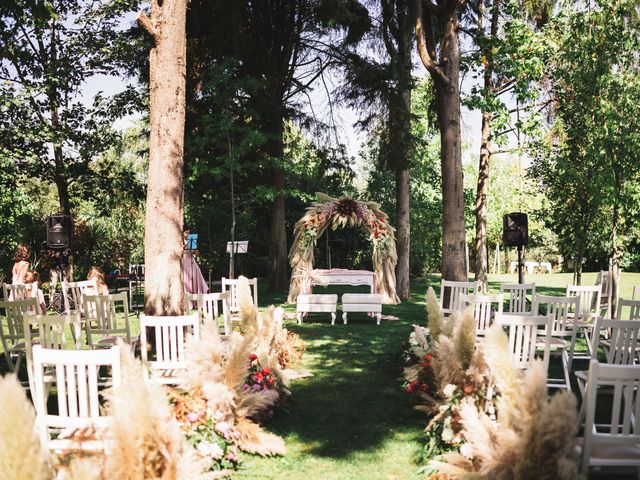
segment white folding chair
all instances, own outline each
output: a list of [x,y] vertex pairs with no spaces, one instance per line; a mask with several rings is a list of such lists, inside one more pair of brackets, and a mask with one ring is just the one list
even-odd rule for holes
[[541,343],[544,345],[543,362],[545,371],[548,371],[550,348],[551,334],[553,319],[551,315],[546,316],[520,315],[500,313],[495,314],[495,323],[508,329],[509,345],[513,361],[518,368],[525,370],[530,368],[535,358],[537,346]]
[[94,295],[97,293],[97,284],[95,279],[75,282],[70,282],[62,281],[62,290],[65,307],[65,312],[68,313],[75,311],[80,312],[81,316],[85,316],[84,308],[82,300],[82,296],[85,294]]
[[567,285],[566,294],[567,297],[575,296],[580,298],[580,303],[579,310],[573,312],[573,321],[577,327],[576,334],[576,338],[580,332],[582,332],[589,351],[585,353],[574,353],[574,359],[587,360],[591,358],[592,346],[593,342],[592,340],[593,328],[596,317],[600,315],[601,293],[601,285],[585,286]]
[[518,314],[531,313],[530,307],[528,307],[528,302],[530,305],[535,294],[535,283],[529,284],[500,284],[500,291],[505,297],[508,295],[509,302],[508,307],[505,313]]
[[632,300],[640,300],[640,286],[633,286],[632,293]]
[[[240,310],[237,297],[237,293],[238,279],[228,279],[223,277],[221,281],[223,292],[229,292],[229,296],[230,312],[232,316],[238,313]],[[258,287],[257,278],[250,279],[247,279],[250,287],[254,304],[257,309],[258,305]]]
[[[640,383],[640,366],[632,365],[609,365],[601,364],[596,360],[591,360],[586,391],[583,401],[586,418],[582,450],[581,473],[587,476],[590,467],[635,467],[640,470],[640,402],[638,398]],[[612,401],[599,402],[598,389],[602,384],[613,388]],[[606,413],[606,424],[596,423],[596,412],[599,418]]]
[[[107,367],[111,369],[112,385],[117,388],[120,384],[121,376],[119,347],[115,346],[108,350],[67,350],[43,349],[39,344],[33,347],[34,381],[34,403],[36,411],[36,425],[44,449],[59,450],[104,450],[104,443],[100,440],[78,441],[68,437],[67,433],[72,434],[76,429],[89,428],[105,428],[109,423],[109,417],[101,416],[98,386],[98,376],[100,367]],[[49,412],[47,401],[47,384],[54,379],[56,388],[58,410],[57,414]],[[64,434],[55,439],[50,438],[50,429],[61,429]]]
[[570,378],[570,374],[573,357],[573,351],[575,347],[575,326],[570,320],[571,311],[579,311],[580,305],[580,297],[565,297],[549,296],[536,294],[533,299],[532,308],[532,315],[539,315],[543,314],[541,306],[545,306],[546,310],[544,314],[552,317],[552,326],[550,344],[551,351],[558,353],[561,358],[563,369],[563,378],[548,378],[548,387],[557,387],[561,386],[571,391]]
[[479,337],[483,337],[490,326],[493,324],[495,315],[503,313],[503,304],[504,298],[502,294],[490,295],[483,295],[479,294],[471,295],[467,295],[461,294],[460,299],[463,309],[469,306],[472,308],[473,316],[476,321],[476,332]]
[[[440,288],[440,307],[445,315],[450,315],[455,311],[460,310],[465,307],[460,297],[463,295],[474,295],[478,290],[478,282],[460,282],[456,281],[442,280]],[[445,306],[445,299],[449,299],[448,300]]]
[[119,338],[128,345],[131,345],[130,318],[127,296],[125,292],[107,295],[83,295],[84,312],[93,312],[92,318],[86,320],[86,327],[87,341],[90,348],[100,348],[109,347],[116,344]]
[[[185,294],[189,303],[195,303],[202,322],[211,321],[217,323],[221,312],[224,320],[224,335],[230,335],[232,331],[230,304],[230,291],[202,294]],[[219,301],[223,307],[219,310]]]
[[[149,369],[147,379],[153,383],[168,384],[179,384],[182,371],[186,368],[185,355],[185,330],[194,336],[199,338],[199,328],[200,322],[198,314],[182,316],[154,316],[140,315],[140,340],[142,360]],[[153,329],[154,335],[155,359],[149,359],[147,335],[147,329]]]
[[[18,373],[21,361],[25,353],[25,342],[23,326],[23,314],[40,314],[40,306],[37,298],[30,298],[30,299],[10,301],[0,301],[0,311],[4,312],[3,316],[6,322],[0,316],[0,337],[7,362],[10,371]],[[12,359],[16,357],[15,363]]]
[[[598,360],[598,349],[601,345],[606,364],[617,365],[632,365],[636,363],[639,348],[640,336],[640,321],[626,320],[615,320],[605,319],[598,317],[595,324],[593,350],[591,360]],[[584,397],[585,393],[588,371],[576,371],[575,374],[581,395]],[[600,332],[608,331],[610,337],[606,340],[601,340]],[[582,420],[584,412],[580,411],[580,419]]]
[[[80,328],[80,318],[79,313],[75,312],[68,315],[41,315],[23,314],[23,327],[25,343],[26,361],[30,392],[34,393],[33,351],[32,353],[33,346],[38,345],[45,349],[54,349],[61,350],[66,348],[67,338],[65,334],[66,327],[77,332]],[[79,338],[79,335],[72,333],[72,338]],[[76,340],[75,348],[79,350],[80,346]]]
[[640,300],[633,300],[619,299],[617,303],[617,307],[616,312],[614,319],[619,320],[640,320]]
[[3,298],[5,301],[10,300],[23,300],[32,298],[36,298],[38,286],[37,283],[25,284],[11,284],[3,283]]

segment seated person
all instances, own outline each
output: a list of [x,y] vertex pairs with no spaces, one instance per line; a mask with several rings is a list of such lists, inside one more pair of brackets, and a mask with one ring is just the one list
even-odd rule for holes
[[44,315],[47,309],[45,301],[43,292],[39,287],[39,275],[37,271],[31,270],[27,270],[24,276],[24,283],[28,285],[28,284],[35,285],[34,290],[29,290],[29,294],[30,298],[37,298],[40,306],[40,313]]

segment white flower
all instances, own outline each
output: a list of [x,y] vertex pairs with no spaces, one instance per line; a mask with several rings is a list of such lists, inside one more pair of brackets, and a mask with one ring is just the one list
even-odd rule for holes
[[448,404],[444,404],[439,407],[439,412],[442,413],[443,413],[449,410],[449,408],[450,408]]
[[444,420],[444,426],[449,428],[452,422],[452,418],[448,416]]
[[453,440],[454,433],[452,429],[450,428],[444,428],[441,437],[442,441],[449,443]]
[[468,459],[472,459],[474,455],[473,445],[466,443],[460,447],[460,454],[464,457]]
[[224,455],[224,451],[222,449],[218,444],[206,441],[202,441],[197,445],[196,449],[202,456],[206,458],[219,459]]
[[452,397],[455,392],[457,388],[455,384],[449,384],[444,387],[443,392],[444,396],[447,398],[452,398]]

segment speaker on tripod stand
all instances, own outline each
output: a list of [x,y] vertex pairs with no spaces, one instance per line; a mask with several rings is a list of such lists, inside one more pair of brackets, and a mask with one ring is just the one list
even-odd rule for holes
[[[55,262],[51,270],[52,274],[52,281],[50,287],[50,295],[49,302],[50,308],[54,308],[59,303],[61,312],[65,310],[64,299],[62,292],[62,282],[68,280],[66,277],[66,270],[69,264],[68,262],[69,250],[71,245],[72,221],[71,217],[67,215],[58,214],[47,217],[45,224],[46,231],[47,247],[55,252],[54,256]],[[59,293],[55,293],[55,283],[59,281],[61,285]],[[53,272],[55,272],[57,277],[54,282],[54,277]]]

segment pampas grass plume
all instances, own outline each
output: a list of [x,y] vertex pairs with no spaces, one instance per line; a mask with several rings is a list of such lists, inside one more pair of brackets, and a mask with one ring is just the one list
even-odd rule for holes
[[41,449],[40,441],[34,430],[35,414],[33,407],[26,397],[24,390],[14,375],[7,375],[0,379],[0,473],[3,478],[18,480],[37,480],[49,478],[49,473]]
[[465,371],[471,364],[475,352],[476,334],[476,323],[471,308],[466,308],[462,314],[454,329],[454,339],[460,363]]
[[434,289],[429,287],[426,297],[427,323],[430,331],[431,338],[436,339],[439,337],[442,332],[443,321],[444,317],[442,310],[440,308]]

